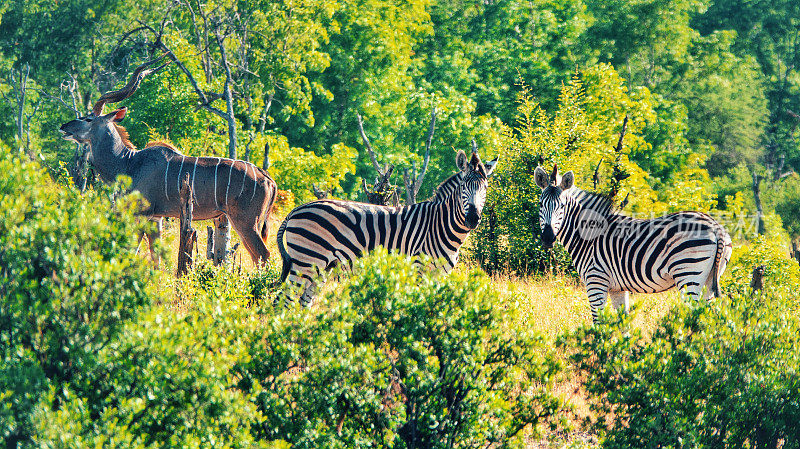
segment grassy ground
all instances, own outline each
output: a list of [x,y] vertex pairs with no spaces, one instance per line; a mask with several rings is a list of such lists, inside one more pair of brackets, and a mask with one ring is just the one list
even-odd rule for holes
[[[506,307],[520,311],[514,315],[518,322],[508,323],[511,330],[525,327],[532,328],[540,333],[553,344],[559,335],[591,322],[591,314],[584,288],[573,279],[561,276],[534,278],[523,278],[504,276],[493,276],[492,281],[501,294]],[[569,417],[573,430],[551,433],[542,438],[528,440],[527,447],[532,449],[581,448],[597,447],[596,437],[582,428],[582,421],[591,415],[587,399],[581,389],[581,380],[568,372],[566,376],[556,387],[557,392],[565,396],[574,409],[575,416]],[[635,315],[634,324],[646,331],[653,329],[657,321],[680,298],[675,291],[652,295],[631,295],[631,308],[638,311]],[[163,256],[160,267],[163,273],[163,281],[159,286],[167,296],[174,295],[174,274],[176,265],[178,242],[178,225],[176,220],[170,220],[165,225],[163,236],[166,252]],[[206,226],[212,226],[211,222],[195,222],[194,227],[198,232],[197,258],[205,259],[206,237]],[[247,252],[240,246],[233,258],[235,265],[244,271],[253,270],[253,265]],[[272,255],[271,263],[280,268],[280,259],[274,234],[280,221],[273,221],[268,247]],[[329,281],[322,292],[335,288],[335,281]],[[235,245],[238,239],[233,233],[231,246]],[[146,247],[143,242],[139,251],[144,251]],[[463,266],[456,269],[468,269]]]

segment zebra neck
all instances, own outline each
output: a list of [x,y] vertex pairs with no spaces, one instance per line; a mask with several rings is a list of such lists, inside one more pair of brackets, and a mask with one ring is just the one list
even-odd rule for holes
[[129,175],[129,164],[130,158],[134,152],[125,146],[119,134],[109,129],[104,132],[100,138],[90,142],[92,164],[94,169],[105,182],[114,182],[119,175]]
[[[595,226],[607,226],[614,215],[611,211],[610,202],[602,196],[586,192],[578,189],[575,193],[566,196],[563,222],[556,237],[567,250],[573,261],[581,260],[581,256],[591,245],[592,241],[596,239],[597,235],[586,228],[580,227]],[[587,240],[584,236],[591,236],[591,240]],[[591,219],[597,223],[590,223]]]
[[470,231],[465,225],[465,216],[461,202],[461,188],[458,184],[443,201],[431,204],[432,210],[427,239],[431,248],[435,248],[436,254],[429,254],[436,258],[442,257],[448,261],[451,269],[455,264],[458,258],[459,251]]

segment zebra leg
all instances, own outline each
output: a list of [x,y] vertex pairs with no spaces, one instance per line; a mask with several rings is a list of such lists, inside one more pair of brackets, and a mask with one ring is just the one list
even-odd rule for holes
[[623,308],[625,314],[629,314],[630,307],[629,300],[629,291],[609,291],[609,299],[611,303],[616,309]]
[[592,315],[593,324],[597,324],[599,312],[604,309],[606,303],[608,292],[608,287],[604,288],[600,286],[596,286],[587,289]]
[[280,291],[273,302],[273,306],[278,307],[282,301],[284,306],[288,308],[293,303],[298,291],[302,292],[299,296],[300,304],[307,307],[311,306],[316,295],[317,284],[312,275],[292,268],[286,280],[287,288]]
[[681,297],[684,301],[689,298],[693,298],[695,300],[700,300],[703,293],[703,288],[706,285],[697,279],[691,278],[681,280],[678,284],[678,288],[681,293]]
[[300,298],[300,304],[305,307],[309,307],[312,305],[315,298],[317,294],[317,283],[312,279],[307,285]]
[[587,272],[582,275],[583,281],[586,286],[588,296],[592,313],[593,323],[597,324],[599,311],[605,307],[606,302],[609,291],[609,279],[603,272],[595,268],[590,268]]

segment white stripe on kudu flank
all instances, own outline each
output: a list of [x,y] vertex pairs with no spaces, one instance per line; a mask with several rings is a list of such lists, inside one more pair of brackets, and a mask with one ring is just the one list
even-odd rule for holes
[[182,170],[185,160],[185,156],[182,155],[182,159],[177,178],[176,189],[177,190],[179,195],[180,195],[180,187]]
[[230,166],[229,174],[229,178],[226,189],[225,196],[225,205],[227,208],[228,198],[228,193],[230,185],[232,173],[232,171],[234,167],[235,161],[233,161]]
[[247,176],[247,172],[249,168],[250,163],[246,163],[245,169],[243,173],[243,178],[241,182],[241,186],[240,193],[237,198],[240,198],[243,192],[245,184],[245,180]]
[[167,163],[165,171],[164,180],[164,191],[167,201],[169,201],[168,190],[168,181],[167,183],[168,175],[169,165],[171,161],[171,158],[167,158]]
[[218,162],[216,165],[215,169],[214,190],[214,194],[215,206],[218,210],[219,208],[217,197],[217,183],[218,167],[222,160],[221,158],[218,158]]
[[252,201],[254,197],[256,192],[257,182],[256,170],[255,166],[251,164],[253,166],[254,180],[253,178],[254,182],[253,192],[251,196],[251,201]]
[[197,159],[196,157],[194,164],[194,168],[193,170],[191,183],[194,201],[197,202],[197,197],[195,187],[195,177],[197,166]]

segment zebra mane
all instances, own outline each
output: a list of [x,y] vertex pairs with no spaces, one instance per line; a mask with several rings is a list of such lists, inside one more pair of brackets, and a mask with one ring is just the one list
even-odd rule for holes
[[604,217],[609,217],[615,215],[620,215],[621,211],[607,195],[581,190],[574,186],[572,195],[571,195],[582,208],[590,210]]
[[452,193],[452,192],[456,190],[460,183],[463,172],[459,171],[442,182],[434,190],[434,195],[428,200],[435,203],[441,203],[446,201]]

